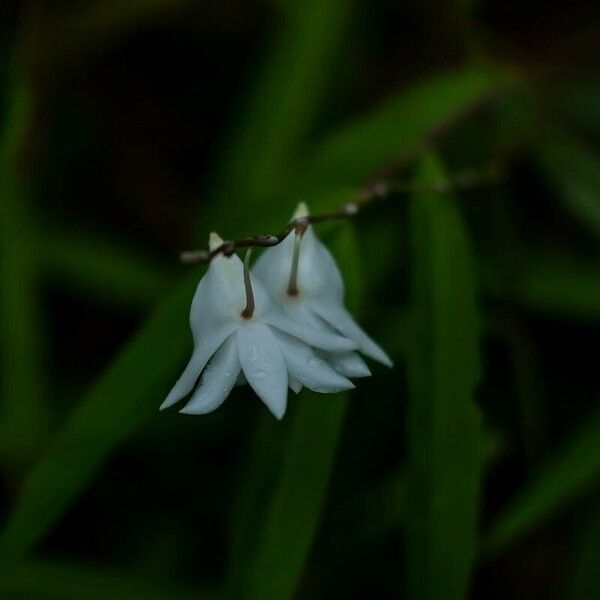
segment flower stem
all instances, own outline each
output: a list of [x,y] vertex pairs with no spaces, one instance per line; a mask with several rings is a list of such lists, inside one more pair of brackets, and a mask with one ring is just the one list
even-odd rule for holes
[[250,272],[250,257],[252,252],[252,248],[249,248],[246,252],[244,260],[244,282],[246,297],[246,305],[241,314],[242,317],[249,320],[253,315],[255,308],[255,303],[251,279]]
[[287,291],[287,294],[291,296],[297,296],[299,293],[297,282],[298,277],[299,257],[302,238],[309,223],[304,219],[297,222],[294,228],[295,234],[294,245],[290,275]]

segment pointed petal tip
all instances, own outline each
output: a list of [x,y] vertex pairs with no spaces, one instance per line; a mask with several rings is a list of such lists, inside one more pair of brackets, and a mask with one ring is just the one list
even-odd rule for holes
[[394,364],[390,357],[384,352],[379,362],[390,369],[394,367]]
[[278,421],[282,421],[283,418],[285,414],[285,410],[284,412],[280,413],[277,414],[273,413],[275,417]]
[[363,369],[358,369],[349,375],[351,377],[358,378],[369,377],[373,375],[371,371],[368,367]]
[[372,353],[367,354],[367,356],[386,367],[391,369],[395,366],[393,362],[383,351],[380,353]]
[[309,215],[309,211],[306,203],[304,202],[300,202],[297,207],[295,212],[292,218],[292,220],[303,218],[308,216]]
[[209,250],[212,251],[214,250],[222,244],[223,244],[223,239],[215,232],[211,232],[209,238]]
[[171,395],[169,395],[162,403],[159,407],[159,411],[163,411],[169,408],[175,404],[176,404],[179,399],[177,398],[171,397]]
[[215,409],[212,409],[208,411],[203,411],[196,408],[196,409],[186,406],[177,411],[181,414],[190,415],[203,415],[213,411]]

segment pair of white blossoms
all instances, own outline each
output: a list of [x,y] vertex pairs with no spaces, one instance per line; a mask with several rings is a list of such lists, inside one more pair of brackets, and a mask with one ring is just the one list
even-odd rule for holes
[[[238,256],[219,254],[213,258],[205,275],[200,281],[191,305],[190,322],[194,343],[193,354],[185,370],[163,403],[161,409],[172,406],[193,391],[189,400],[180,412],[187,414],[205,414],[218,408],[225,400],[236,383],[248,383],[277,419],[281,419],[286,411],[288,385],[296,394],[304,387],[320,393],[335,393],[355,387],[349,378],[369,376],[371,371],[356,351],[391,367],[392,363],[388,356],[356,323],[343,304],[344,288],[341,273],[332,255],[307,225],[303,233],[295,229],[279,244],[265,250],[244,282],[244,265]],[[295,222],[308,216],[307,207],[301,202],[293,218]],[[224,242],[212,232],[209,245],[211,252]],[[248,317],[248,285],[254,294],[254,308]],[[294,270],[294,293],[290,293],[290,270]]]

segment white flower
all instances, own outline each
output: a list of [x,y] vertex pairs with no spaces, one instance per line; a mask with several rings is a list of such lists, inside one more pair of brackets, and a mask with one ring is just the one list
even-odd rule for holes
[[[238,380],[244,378],[277,418],[282,418],[286,409],[288,384],[294,388],[304,386],[319,392],[336,392],[354,387],[351,382],[314,353],[311,347],[325,351],[344,352],[356,347],[353,342],[335,333],[300,324],[287,316],[274,304],[262,285],[248,273],[249,287],[253,291],[254,307],[251,315],[242,315],[248,304],[247,290],[244,281],[244,265],[236,255],[229,257],[218,255],[212,260],[206,273],[199,283],[191,305],[190,321],[194,342],[193,354],[186,368],[162,405],[161,409],[171,406],[186,396],[195,388],[189,401],[181,411],[187,414],[206,414],[222,404]],[[222,240],[213,232],[209,243],[211,250],[222,244]]]
[[[252,270],[283,308],[285,312],[306,326],[338,332],[356,343],[357,349],[367,356],[391,368],[392,362],[385,352],[361,329],[344,306],[344,285],[339,269],[332,255],[317,238],[310,224],[302,235],[292,231],[281,244],[265,250]],[[347,351],[319,352],[337,370],[348,377],[368,376],[370,372],[367,366],[356,352]],[[293,217],[293,221],[308,216],[307,206],[302,202]],[[295,284],[290,290],[292,268],[295,249],[297,258]]]

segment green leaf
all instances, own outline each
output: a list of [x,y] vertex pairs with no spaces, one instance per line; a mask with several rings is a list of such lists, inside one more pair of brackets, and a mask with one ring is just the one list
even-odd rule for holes
[[33,243],[35,239],[25,180],[21,173],[23,168],[22,159],[34,112],[32,90],[27,82],[14,73],[7,100],[6,119],[0,134],[0,338],[2,345],[1,391],[2,413],[0,436],[0,451],[6,459],[17,463],[27,461],[38,445],[47,426],[47,413],[43,399],[42,349],[38,281],[37,265]]
[[58,4],[47,17],[48,22],[42,21],[38,30],[35,41],[35,55],[38,62],[56,78],[62,69],[73,68],[74,61],[83,61],[89,57],[107,50],[141,30],[164,24],[165,20],[176,15],[194,4],[192,0],[137,0],[133,2],[123,2],[119,0],[94,0],[62,8]]
[[197,276],[185,280],[156,311],[142,330],[132,339],[58,432],[38,463],[27,477],[20,495],[0,539],[0,557],[2,561],[20,559],[42,538],[73,502],[102,466],[110,452],[149,416],[157,412],[160,402],[184,361],[190,345],[190,336],[187,330],[187,311]]
[[67,564],[35,563],[12,565],[9,570],[0,569],[0,592],[3,597],[47,600],[51,598],[66,600],[105,600],[109,598],[113,600],[167,600],[175,598],[184,600],[194,598],[208,599],[214,597],[210,593],[202,591],[185,592],[180,589],[171,589],[161,584],[156,584],[143,580],[136,580],[119,573],[107,573],[76,564]]
[[549,183],[555,188],[555,196],[576,219],[594,235],[600,236],[600,157],[591,149],[572,136],[553,128],[548,128],[541,140],[535,147],[535,157]]
[[468,111],[477,107],[486,99],[507,87],[507,80],[505,76],[491,68],[467,68],[443,73],[399,92],[370,113],[355,120],[320,143],[306,170],[311,182],[338,186],[361,185],[384,169],[404,161],[412,155],[428,140],[444,131]]
[[482,550],[484,555],[488,558],[498,555],[512,543],[532,532],[598,481],[600,477],[600,413],[586,420],[581,430],[540,470],[499,515],[485,538]]
[[[218,198],[228,199],[232,196],[252,202],[252,208],[244,218],[244,227],[264,226],[264,213],[260,209],[266,201],[284,197],[290,188],[288,180],[292,167],[296,164],[300,147],[305,141],[322,106],[324,96],[331,82],[331,70],[341,47],[341,43],[350,21],[354,0],[297,0],[288,6],[279,33],[272,42],[267,58],[261,68],[261,75],[249,100],[244,99],[244,109],[232,132],[231,141],[226,147],[215,190]],[[219,227],[221,217],[227,224],[232,219],[226,207],[217,205],[215,216]],[[286,214],[291,208],[283,206]]]
[[[575,79],[570,78],[553,86],[551,98],[553,104],[560,112],[560,121],[567,120],[578,128],[585,132],[596,134],[600,133],[600,77],[596,76],[592,77],[586,77]],[[543,99],[547,101],[547,96]]]
[[264,525],[257,539],[242,585],[244,598],[285,600],[292,597],[297,586],[319,523],[346,409],[347,394],[338,394],[325,396],[313,393],[301,392],[285,445],[282,468],[271,502],[262,507],[268,511]]
[[86,295],[98,302],[114,304],[120,307],[137,309],[151,304],[168,290],[168,285],[171,280],[166,269],[154,263],[147,257],[126,248],[121,247],[114,241],[97,236],[74,234],[68,231],[48,228],[46,225],[40,235],[37,249],[44,275],[60,282],[61,286],[79,295]]
[[[409,500],[407,496],[407,480],[406,469],[401,467],[399,471],[387,474],[360,494],[346,499],[330,511],[331,517],[328,521],[324,539],[332,540],[332,545],[344,549],[342,559],[356,552],[367,552],[374,543],[387,536],[393,535],[405,529],[413,516],[409,508]],[[504,437],[497,431],[487,431],[484,440],[484,462],[486,466],[493,466],[505,453]]]
[[576,538],[578,545],[575,555],[572,591],[568,596],[571,600],[586,600],[600,597],[600,571],[598,567],[598,558],[600,554],[600,503],[597,498],[593,504],[592,514],[584,520],[584,524]]
[[513,303],[539,313],[585,321],[600,322],[600,270],[597,265],[584,263],[563,258],[549,258],[542,254],[532,254],[524,257],[509,278],[502,277],[500,271],[489,263],[480,265],[481,270],[480,274],[487,293],[496,298]]
[[[408,414],[410,519],[407,534],[407,573],[411,597],[417,599],[458,599],[467,597],[473,564],[477,529],[483,457],[483,439],[481,418],[474,401],[474,390],[480,375],[479,324],[470,252],[463,224],[454,199],[450,196],[431,191],[421,191],[412,198],[412,268],[413,276],[412,299],[412,345],[408,357],[409,397]],[[443,168],[433,156],[427,156],[420,165],[416,185],[443,178]]]

